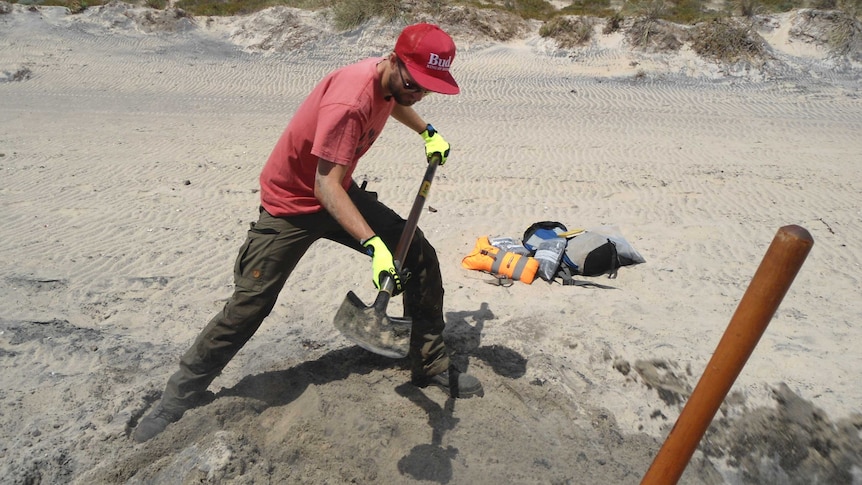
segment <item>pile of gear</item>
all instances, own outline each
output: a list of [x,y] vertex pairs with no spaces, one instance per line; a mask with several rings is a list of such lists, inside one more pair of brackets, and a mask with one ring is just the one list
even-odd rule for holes
[[524,233],[523,238],[481,236],[474,248],[462,261],[462,266],[467,269],[480,271],[493,275],[497,284],[510,284],[517,280],[529,285],[538,277],[550,283],[559,280],[564,285],[575,285],[575,276],[595,277],[607,274],[609,278],[615,278],[619,267],[646,262],[644,258],[630,245],[615,226],[603,226],[589,230],[579,229],[569,230],[563,223],[552,221],[543,221],[532,224]]

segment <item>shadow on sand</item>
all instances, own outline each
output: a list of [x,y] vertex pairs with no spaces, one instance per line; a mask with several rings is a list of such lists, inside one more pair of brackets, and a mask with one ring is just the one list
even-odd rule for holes
[[[329,352],[312,361],[308,361],[287,369],[246,376],[233,387],[223,389],[215,395],[215,399],[231,396],[250,398],[261,403],[258,413],[271,406],[283,406],[299,398],[310,385],[323,385],[346,379],[351,375],[363,375],[386,369],[399,368],[408,370],[407,359],[394,360],[368,352],[355,346]],[[399,472],[418,480],[448,483],[452,478],[452,460],[459,454],[456,448],[442,446],[444,434],[455,427],[460,420],[454,416],[457,400],[449,398],[442,407],[425,394],[423,390],[407,382],[396,387],[396,392],[421,408],[428,416],[431,438],[430,443],[417,444],[398,463]],[[448,313],[445,336],[453,364],[463,372],[467,372],[471,358],[480,360],[496,373],[509,378],[517,378],[525,375],[527,360],[517,352],[499,345],[481,346],[481,335],[484,323],[495,318],[487,303],[482,303],[478,310]]]

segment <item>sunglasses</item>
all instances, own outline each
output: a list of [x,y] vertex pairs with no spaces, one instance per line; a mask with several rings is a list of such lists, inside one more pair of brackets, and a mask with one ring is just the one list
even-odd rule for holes
[[397,61],[399,76],[401,79],[402,86],[405,91],[426,94],[430,93],[430,91],[423,88],[413,81],[412,80],[408,82],[403,74],[404,65],[399,58]]

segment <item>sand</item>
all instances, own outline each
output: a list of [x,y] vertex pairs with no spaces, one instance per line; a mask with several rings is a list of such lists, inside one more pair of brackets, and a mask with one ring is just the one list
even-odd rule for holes
[[[531,24],[523,36],[501,43],[456,23],[446,24],[460,48],[453,70],[464,91],[458,97],[431,96],[416,107],[453,144],[452,158],[439,170],[420,226],[438,250],[446,287],[447,338],[457,363],[484,381],[485,397],[452,401],[439,390],[413,388],[403,362],[370,354],[339,335],[331,321],[348,290],[373,300],[367,261],[333,244],[321,243],[302,261],[264,326],[212,385],[213,398],[148,443],[134,444],[128,434],[157,400],[180,355],[231,293],[233,260],[258,207],[258,173],[292,112],[318,79],[337,66],[388,51],[402,25],[371,22],[352,32],[336,33],[319,13],[277,8],[247,17],[199,19],[117,3],[69,16],[64,8],[4,5],[0,31],[0,483],[554,483],[639,483],[696,384],[776,232],[785,225],[802,225],[816,241],[806,261],[682,477],[681,484],[862,483],[862,385],[860,271],[862,267],[862,81],[858,55],[834,59],[822,44],[799,35],[800,11],[763,19],[761,30],[773,56],[766,64],[725,66],[698,57],[687,47],[672,53],[631,50],[622,34],[597,35],[587,47],[561,51]],[[647,263],[621,268],[617,278],[582,278],[576,287],[537,282],[506,287],[487,285],[488,275],[463,269],[459,263],[482,235],[520,237],[530,223],[555,220],[575,229],[615,225]],[[392,207],[406,215],[424,171],[422,139],[393,121],[355,172]]]

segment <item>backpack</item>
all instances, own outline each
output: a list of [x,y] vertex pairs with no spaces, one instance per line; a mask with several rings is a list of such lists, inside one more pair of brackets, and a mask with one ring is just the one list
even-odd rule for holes
[[525,246],[532,251],[534,256],[539,262],[538,275],[547,281],[551,282],[558,277],[562,279],[564,285],[574,284],[573,275],[598,276],[607,274],[612,278],[616,276],[617,270],[621,265],[616,244],[611,239],[598,233],[579,230],[570,231],[561,223],[553,221],[543,221],[532,224],[525,232],[523,239]]
[[611,279],[615,277],[618,269],[621,265],[616,244],[606,236],[593,232],[586,231],[568,240],[565,254],[567,263],[575,274],[586,276],[599,276],[607,273]]

